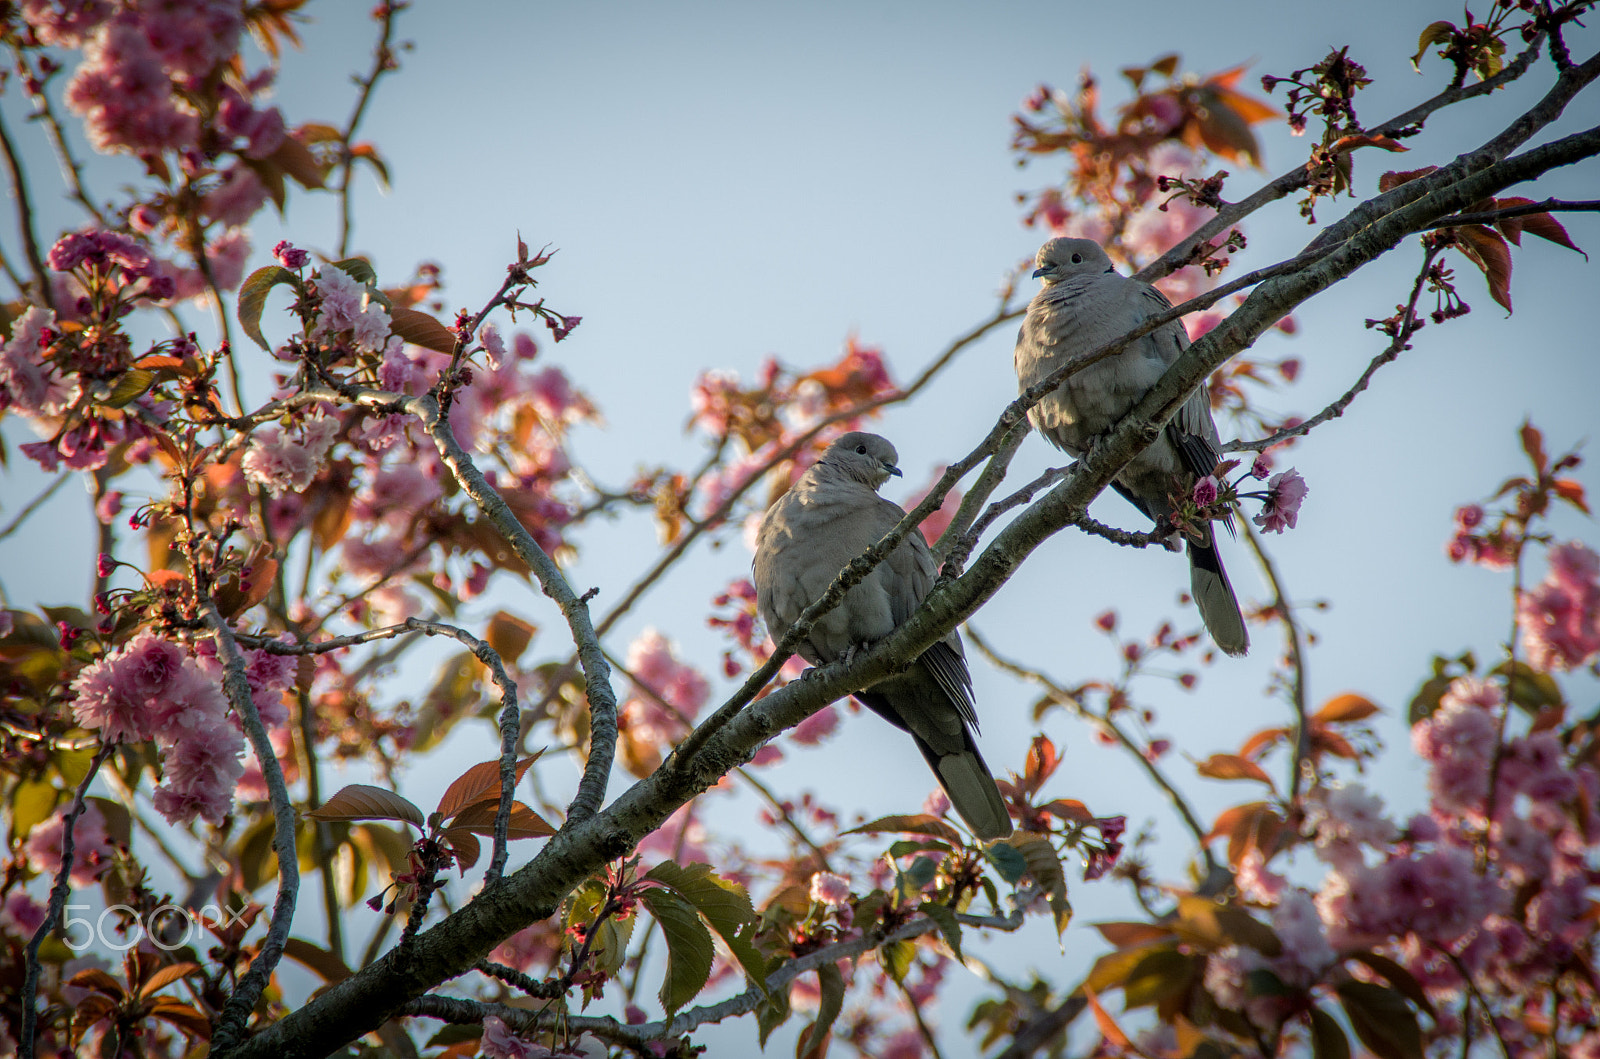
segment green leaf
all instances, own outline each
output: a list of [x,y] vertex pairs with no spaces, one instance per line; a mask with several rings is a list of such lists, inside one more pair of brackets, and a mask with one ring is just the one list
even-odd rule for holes
[[787,1021],[791,1014],[788,989],[767,992],[765,999],[760,1002],[756,1009],[760,1046],[764,1048],[766,1042],[773,1031]]
[[361,284],[371,286],[376,283],[377,275],[374,268],[365,258],[353,257],[330,263],[333,267],[339,269]]
[[985,849],[984,854],[1004,880],[1010,884],[1015,884],[1028,872],[1028,862],[1020,850],[1013,846],[1002,843],[995,843]]
[[924,901],[919,909],[937,924],[942,935],[958,962],[964,962],[961,947],[962,935],[961,926],[954,911],[949,906],[933,901]]
[[665,860],[653,868],[645,877],[668,886],[691,904],[723,941],[740,965],[750,982],[765,992],[765,979],[771,972],[768,962],[754,947],[752,939],[758,925],[748,894],[742,886],[716,875],[709,865],[699,863],[683,866]]
[[271,352],[271,346],[264,337],[260,327],[260,322],[267,296],[274,287],[280,284],[286,284],[298,289],[299,285],[295,275],[281,266],[273,265],[262,267],[251,274],[240,287],[237,316],[244,332],[265,350]]
[[697,995],[709,979],[714,953],[710,932],[702,922],[693,905],[673,891],[661,886],[643,890],[639,898],[661,927],[667,944],[668,956],[664,980],[658,994],[667,1018],[671,1019],[681,1007]]
[[1165,998],[1187,989],[1195,975],[1194,959],[1181,953],[1175,947],[1160,947],[1145,955],[1134,967],[1123,984],[1126,1010],[1156,1004]]
[[1219,904],[1205,897],[1192,895],[1180,898],[1177,919],[1172,924],[1175,934],[1212,952],[1232,944],[1248,946],[1269,957],[1276,957],[1282,953],[1282,944],[1272,929],[1238,908]]
[[13,842],[21,842],[32,828],[51,817],[61,793],[53,784],[42,780],[22,780],[15,788],[11,796],[12,836]]
[[1004,841],[1021,853],[1036,884],[1046,892],[1059,938],[1070,921],[1072,910],[1068,897],[1065,874],[1056,850],[1048,839],[1026,832],[1019,832]]
[[1360,1041],[1380,1059],[1423,1059],[1421,1032],[1414,1012],[1399,993],[1391,989],[1371,983],[1348,981],[1335,986],[1352,1028]]
[[880,951],[880,960],[886,972],[898,983],[902,983],[914,962],[916,950],[915,944],[908,940],[899,940],[884,944]]
[[1313,1059],[1350,1059],[1351,1053],[1347,1037],[1335,1019],[1320,1007],[1313,1005],[1308,1012],[1310,1023],[1313,1052]]
[[1548,673],[1537,671],[1523,661],[1503,663],[1491,670],[1491,674],[1505,679],[1511,701],[1530,715],[1536,715],[1545,708],[1561,705],[1564,701],[1560,687]]
[[1371,952],[1348,953],[1344,958],[1360,962],[1382,977],[1392,986],[1431,1018],[1437,1021],[1437,1014],[1425,991],[1417,980],[1406,968],[1387,957]]
[[1420,72],[1420,60],[1430,45],[1446,41],[1455,31],[1453,24],[1447,21],[1436,21],[1426,27],[1419,37],[1417,51],[1411,60],[1414,68]]
[[146,393],[157,382],[157,373],[149,370],[133,368],[123,373],[107,395],[100,403],[108,407],[117,408],[122,407]]
[[936,878],[938,867],[937,862],[930,857],[918,856],[912,861],[911,865],[900,874],[900,880],[903,884],[903,893],[908,897],[920,892]]
[[818,968],[820,999],[817,1018],[801,1032],[795,1052],[800,1059],[820,1059],[826,1053],[829,1034],[842,1008],[845,990],[844,980],[836,962],[829,962]]

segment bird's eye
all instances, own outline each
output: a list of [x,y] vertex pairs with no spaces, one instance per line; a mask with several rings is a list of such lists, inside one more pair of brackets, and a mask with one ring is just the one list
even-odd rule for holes
[[866,447],[863,445],[857,445],[856,453],[865,455],[867,451]]
[[1071,262],[1074,264],[1082,263],[1082,257],[1079,253],[1075,253],[1071,255]]

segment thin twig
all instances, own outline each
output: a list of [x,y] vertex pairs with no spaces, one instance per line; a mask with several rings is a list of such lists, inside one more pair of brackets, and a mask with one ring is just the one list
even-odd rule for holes
[[296,906],[299,886],[298,853],[296,847],[296,816],[278,758],[252,698],[244,660],[230,626],[211,597],[203,594],[198,602],[204,624],[212,633],[223,668],[223,687],[254,750],[270,796],[275,823],[273,846],[279,865],[279,888],[268,930],[257,953],[222,1010],[211,1042],[215,1051],[222,1055],[243,1037],[248,1020],[283,953]]
[[1194,837],[1207,869],[1207,877],[1211,876],[1218,866],[1208,846],[1206,832],[1180,792],[1145,754],[1140,746],[1107,714],[1102,716],[1089,711],[1077,698],[1040,671],[1029,668],[999,655],[970,623],[967,627],[967,636],[981,654],[999,669],[1043,687],[1051,699],[1079,718],[1108,732],[1141,766],[1155,785],[1164,793]]
[[477,638],[458,627],[439,622],[408,618],[405,624],[406,628],[427,634],[449,636],[466,646],[490,672],[493,681],[500,690],[502,704],[498,719],[501,746],[500,755],[500,796],[493,827],[493,856],[484,877],[484,887],[497,883],[503,873],[508,856],[508,832],[516,782],[517,748],[520,735],[520,713],[516,683],[508,676],[499,653],[485,641]]
[[1345,393],[1314,416],[1292,427],[1288,427],[1256,441],[1235,440],[1223,445],[1223,452],[1247,451],[1261,452],[1294,438],[1305,435],[1318,426],[1341,416],[1358,395],[1366,390],[1372,378],[1381,367],[1396,360],[1401,353],[1411,348],[1409,339],[1423,326],[1416,307],[1433,262],[1443,249],[1430,241],[1425,250],[1424,259],[1407,302],[1398,314],[1400,318],[1399,328],[1390,344],[1371,361],[1358,379]]
[[390,43],[394,18],[406,4],[383,3],[378,6],[376,16],[382,22],[378,44],[375,50],[373,67],[365,78],[356,78],[359,92],[353,111],[340,138],[342,174],[339,190],[340,202],[340,238],[338,246],[338,258],[348,258],[352,221],[350,189],[355,158],[351,151],[350,143],[363,117],[377,82],[382,74],[396,68]]
[[4,540],[18,530],[25,521],[40,507],[49,500],[62,485],[76,475],[74,471],[63,471],[43,490],[25,505],[18,513],[0,532],[0,540]]
[[62,914],[69,889],[69,882],[75,859],[75,824],[86,807],[86,793],[103,763],[115,749],[116,743],[102,743],[91,760],[88,770],[76,788],[72,806],[64,822],[62,836],[61,864],[53,882],[45,919],[34,932],[26,947],[24,980],[19,1000],[24,1011],[18,1055],[25,1059],[34,1059],[38,1015],[36,994],[40,969],[38,954],[43,941],[54,929]]
[[[476,1023],[486,1015],[498,1016],[517,1032],[529,1033],[548,1028],[553,1018],[559,1018],[571,1031],[594,1033],[598,1038],[639,1050],[648,1047],[649,1042],[674,1039],[704,1024],[715,1023],[753,1011],[772,993],[786,990],[794,980],[826,964],[860,955],[882,945],[925,935],[939,929],[932,918],[919,917],[889,932],[874,931],[864,936],[828,945],[783,964],[765,979],[764,988],[754,986],[727,1000],[678,1013],[673,1019],[630,1025],[612,1018],[574,1016],[433,995],[421,996],[401,1006],[397,1015],[428,1017],[450,1022]],[[957,913],[957,919],[966,926],[1012,931],[1022,927],[1023,915],[1018,911],[1007,917],[980,917]]]
[[56,307],[53,292],[43,257],[33,228],[34,212],[27,180],[8,130],[3,120],[0,120],[0,149],[3,153],[16,198],[17,222],[27,259],[34,274],[38,299],[53,311]]
[[1419,229],[1423,231],[1475,224],[1493,224],[1499,221],[1527,215],[1554,212],[1587,212],[1600,211],[1600,200],[1569,201],[1549,198],[1539,202],[1468,214],[1463,214],[1432,222]]

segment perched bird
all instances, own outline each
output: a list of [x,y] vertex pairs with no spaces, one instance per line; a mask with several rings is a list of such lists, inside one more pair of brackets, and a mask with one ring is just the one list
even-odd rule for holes
[[[891,476],[899,476],[896,450],[886,439],[870,433],[852,432],[838,439],[765,514],[758,536],[753,572],[760,614],[773,638],[780,638],[810,604],[822,595],[844,567],[880,540],[906,513],[875,491]],[[978,837],[989,841],[1011,834],[1012,826],[1003,799],[973,740],[978,723],[972,686],[959,635],[955,631],[926,650],[909,668],[855,693],[857,698],[893,725],[910,733],[958,813]],[[908,619],[932,587],[937,567],[922,535],[914,530],[831,610],[818,621],[796,651],[813,666],[832,663],[885,636]]]
[[[1040,247],[1033,276],[1042,280],[1042,289],[1031,300],[1015,346],[1014,361],[1020,390],[1039,382],[1071,358],[1092,351],[1172,306],[1165,296],[1152,287],[1117,273],[1105,251],[1091,239],[1055,238]],[[1046,439],[1075,457],[1080,457],[1132,409],[1190,344],[1182,322],[1174,320],[1135,340],[1118,353],[1073,374],[1029,411],[1030,422]],[[1171,494],[1187,495],[1198,478],[1211,474],[1219,459],[1220,441],[1204,389],[1194,391],[1160,436],[1122,469],[1112,486],[1154,521],[1173,514]],[[1209,524],[1197,532],[1185,532],[1191,569],[1191,592],[1213,641],[1228,655],[1245,655],[1249,645],[1248,633]]]

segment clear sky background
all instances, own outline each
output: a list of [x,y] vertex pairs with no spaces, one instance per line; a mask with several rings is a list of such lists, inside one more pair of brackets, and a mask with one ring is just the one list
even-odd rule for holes
[[[1424,24],[1462,15],[1456,3],[1276,3],[1107,5],[1079,3],[419,4],[399,18],[402,72],[382,82],[363,130],[386,156],[395,181],[388,195],[367,184],[358,199],[354,247],[396,283],[424,259],[442,264],[451,308],[480,306],[496,289],[517,238],[560,248],[540,287],[554,308],[585,319],[570,341],[544,350],[595,398],[610,426],[576,430],[572,450],[598,480],[621,485],[642,465],[693,466],[703,450],[685,431],[690,383],[707,366],[753,373],[769,354],[794,367],[836,360],[848,335],[883,349],[899,382],[993,310],[1000,281],[1044,236],[1021,225],[1014,196],[1060,179],[1056,161],[1017,168],[1008,149],[1011,114],[1040,80],[1070,89],[1086,65],[1101,77],[1108,109],[1125,99],[1117,69],[1181,50],[1184,69],[1204,74],[1251,62],[1243,89],[1259,95],[1258,75],[1308,67],[1343,43],[1377,82],[1358,98],[1362,117],[1375,125],[1441,88],[1449,70],[1431,57],[1417,76],[1408,61]],[[1282,457],[1311,483],[1299,529],[1269,543],[1292,598],[1331,606],[1302,616],[1318,640],[1308,659],[1311,702],[1358,690],[1386,708],[1378,727],[1390,750],[1367,779],[1403,817],[1424,801],[1403,713],[1434,652],[1494,658],[1510,624],[1508,575],[1450,566],[1443,553],[1454,506],[1483,498],[1523,465],[1515,428],[1531,416],[1557,452],[1594,437],[1600,369],[1591,323],[1597,268],[1570,251],[1531,239],[1514,254],[1516,315],[1506,318],[1469,265],[1455,265],[1470,317],[1423,332],[1346,414]],[[1091,618],[1115,605],[1127,631],[1199,624],[1175,599],[1188,582],[1182,557],[1126,550],[1069,531],[1050,541],[973,622],[991,640],[1067,685],[1116,673],[1118,661]],[[1393,313],[1421,257],[1413,242],[1298,311],[1299,334],[1264,336],[1255,352],[1303,359],[1300,383],[1265,399],[1274,411],[1309,415],[1343,392],[1384,344],[1361,321]],[[887,491],[900,500],[980,440],[1015,390],[1009,326],[967,351],[917,402],[890,410],[874,427],[897,444],[907,479]],[[766,777],[779,791],[820,790],[830,802],[878,814],[915,810],[933,784],[911,743],[872,716],[858,715],[818,749],[795,750]],[[1203,759],[1288,716],[1265,692],[1279,636],[1258,629],[1251,657],[1210,667],[1193,694],[1157,681],[1140,689],[1179,752]],[[364,4],[310,4],[305,50],[287,56],[277,98],[290,121],[345,121],[374,31]],[[1188,850],[1177,822],[1132,768],[1058,713],[1045,723],[1067,758],[1048,791],[1155,828],[1157,870],[1178,879]],[[33,532],[0,543],[0,573],[10,606],[85,600],[93,556],[84,496],[69,487],[38,516]],[[714,678],[722,642],[702,621],[711,596],[748,570],[749,552],[734,537],[721,550],[698,549],[610,638],[619,655],[643,627],[659,627]],[[1086,924],[1127,914],[1126,893],[1114,883],[1072,882],[1078,917],[1059,949],[1047,927],[969,947],[1019,980],[1034,966],[1066,988],[1104,946]],[[1499,130],[1534,97],[1521,89],[1437,115],[1403,158],[1366,151],[1357,157],[1356,191],[1370,195],[1381,171],[1444,163]],[[607,607],[658,554],[654,525],[633,517],[585,530],[570,579]],[[981,746],[996,772],[1020,768],[1036,696],[970,653],[984,725]],[[300,195],[284,219],[257,224],[253,268],[280,236],[312,249],[333,249],[333,198]],[[1256,268],[1294,254],[1312,235],[1289,200],[1245,222],[1250,245],[1237,267]],[[1308,142],[1262,125],[1265,172],[1235,171],[1223,193],[1232,200],[1302,160]],[[481,613],[508,605],[546,628],[534,649],[554,655],[559,614],[532,590],[502,583]],[[1206,819],[1257,789],[1197,779],[1176,753],[1167,759]],[[38,130],[27,129],[38,199],[47,215],[74,226]],[[1513,193],[1592,198],[1600,169],[1592,161]],[[750,800],[712,797],[711,824],[759,844]],[[0,495],[4,520],[43,482],[14,452]],[[1259,600],[1266,590],[1242,543],[1224,550],[1241,597]],[[491,755],[493,732],[476,727],[452,737],[443,753],[465,764]],[[426,768],[408,774],[402,792],[428,805],[455,770]],[[1031,437],[1013,467],[1019,483],[1060,458]],[[1139,514],[1109,493],[1093,510],[1103,521],[1143,530]],[[965,988],[934,1017],[954,1043],[970,1009]],[[1562,218],[1580,247],[1600,250],[1600,225],[1592,214]],[[1600,542],[1593,522],[1562,511],[1555,533]],[[744,1025],[706,1033],[715,1055],[754,1033]],[[136,172],[112,164],[91,175],[104,195]],[[1573,132],[1596,113],[1591,99],[1542,138]],[[576,780],[567,762],[541,766],[550,792]],[[1593,681],[1568,681],[1569,695],[1585,713],[1597,698]],[[1572,35],[1574,55],[1588,56],[1600,33]],[[21,123],[16,93],[0,99],[13,129]],[[1318,205],[1323,223],[1349,208],[1345,200]],[[1587,463],[1576,477],[1600,492],[1600,473]],[[1544,88],[1554,76],[1546,63],[1525,79]],[[7,444],[31,439],[7,419]]]

